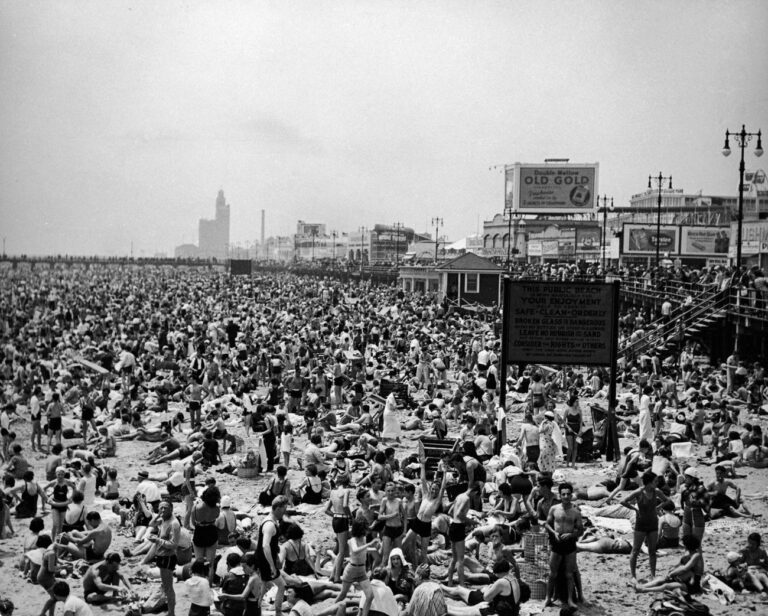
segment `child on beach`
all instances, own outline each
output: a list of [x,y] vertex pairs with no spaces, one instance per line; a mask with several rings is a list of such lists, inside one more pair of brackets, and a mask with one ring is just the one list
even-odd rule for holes
[[104,493],[104,498],[108,500],[119,500],[119,482],[117,478],[117,470],[114,468],[110,468],[107,473],[107,480]]
[[245,602],[245,609],[242,616],[260,616],[261,612],[261,603],[264,586],[261,576],[258,570],[258,565],[256,552],[248,552],[243,556],[242,563],[242,568],[244,573],[250,577],[242,593],[238,594],[223,592],[219,593],[219,597],[222,601],[231,600]]
[[290,458],[293,441],[293,426],[286,421],[283,426],[283,430],[281,435],[280,450],[282,454],[284,466],[290,469]]
[[188,589],[188,593],[190,601],[190,605],[188,616],[209,616],[213,602],[213,596],[208,577],[208,567],[204,560],[195,560],[191,565],[190,569],[191,577],[185,583]]

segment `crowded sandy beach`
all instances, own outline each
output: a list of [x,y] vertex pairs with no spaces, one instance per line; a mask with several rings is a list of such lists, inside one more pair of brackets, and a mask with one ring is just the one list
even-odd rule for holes
[[[238,277],[219,272],[151,268],[93,269],[5,269],[2,278],[2,458],[4,482],[0,599],[22,616],[154,613],[237,616],[245,614],[408,616],[552,614],[738,614],[768,611],[765,539],[766,494],[764,419],[767,412],[763,365],[731,355],[723,365],[704,364],[687,342],[663,360],[645,355],[622,362],[617,378],[617,424],[621,456],[617,461],[603,456],[609,372],[601,368],[525,364],[508,366],[504,404],[500,404],[500,310],[463,311],[429,294],[407,294],[393,286],[284,272]],[[620,317],[622,344],[655,318],[649,311],[627,308]]]

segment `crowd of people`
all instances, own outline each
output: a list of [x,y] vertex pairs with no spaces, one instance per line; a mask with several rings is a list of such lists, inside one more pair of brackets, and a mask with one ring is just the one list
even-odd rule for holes
[[[207,272],[94,269],[6,271],[0,282],[2,413],[0,417],[4,478],[0,538],[24,534],[23,574],[48,594],[41,616],[63,601],[65,612],[88,616],[91,605],[123,601],[140,610],[164,609],[176,616],[176,588],[183,582],[193,616],[260,614],[263,606],[295,616],[361,612],[363,616],[515,615],[532,594],[522,569],[523,536],[547,537],[549,558],[545,604],[561,601],[566,614],[575,612],[585,599],[577,551],[629,555],[629,573],[636,591],[700,591],[706,567],[703,548],[707,521],[724,515],[753,520],[734,475],[739,466],[764,468],[768,451],[758,417],[767,399],[763,366],[731,355],[723,367],[698,364],[693,343],[684,343],[669,357],[644,356],[625,364],[620,374],[619,432],[639,444],[624,451],[613,478],[582,490],[562,478],[562,470],[595,460],[606,428],[585,403],[606,404],[608,372],[602,369],[522,365],[508,367],[506,400],[500,401],[500,319],[497,311],[466,313],[434,298],[368,282],[352,286],[334,280],[277,273],[250,278]],[[758,532],[743,550],[729,555],[724,580],[737,587],[768,593],[768,565]],[[635,512],[633,540],[622,540],[594,526],[577,502],[597,504],[597,516],[618,517],[616,510]],[[672,452],[686,444],[716,470],[711,484]],[[656,551],[684,547],[680,564],[665,577],[656,577]],[[148,580],[122,570],[145,564],[160,582],[159,590],[137,601]],[[262,481],[251,499],[234,503],[232,483]],[[630,309],[621,317],[628,336],[644,318]],[[66,581],[81,563],[82,599]],[[651,579],[640,579],[637,562],[644,547]],[[138,465],[133,477],[122,459],[128,449]],[[311,522],[323,515],[331,527],[324,532]],[[130,547],[116,548],[129,535]]]

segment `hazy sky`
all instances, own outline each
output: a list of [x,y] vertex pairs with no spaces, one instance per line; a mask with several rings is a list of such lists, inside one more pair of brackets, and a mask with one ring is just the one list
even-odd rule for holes
[[[737,194],[738,155],[725,159],[720,155],[725,128],[768,129],[768,1],[677,1],[335,1],[57,1],[3,0],[0,6],[0,228],[9,253],[128,254],[133,240],[135,255],[170,254],[177,243],[197,241],[197,219],[213,216],[215,196],[221,187],[232,207],[232,242],[245,242],[260,237],[260,210],[266,209],[266,236],[293,234],[297,219],[326,223],[329,230],[353,231],[362,225],[402,223],[422,231],[432,217],[441,216],[450,239],[462,238],[503,208],[504,176],[488,166],[558,157],[600,164],[600,191],[625,204],[631,194],[645,190],[648,174],[673,174],[675,187],[712,194]],[[749,150],[746,168],[768,168],[768,159],[756,159]]]

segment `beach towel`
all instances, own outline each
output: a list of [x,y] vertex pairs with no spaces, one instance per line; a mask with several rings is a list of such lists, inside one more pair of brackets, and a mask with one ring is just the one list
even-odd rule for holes
[[672,456],[675,458],[688,458],[693,456],[693,443],[689,442],[685,443],[672,443],[671,446]]
[[726,605],[734,602],[736,597],[735,591],[723,581],[710,574],[705,574],[702,580],[701,585],[704,592],[707,596],[720,602],[721,604]]

